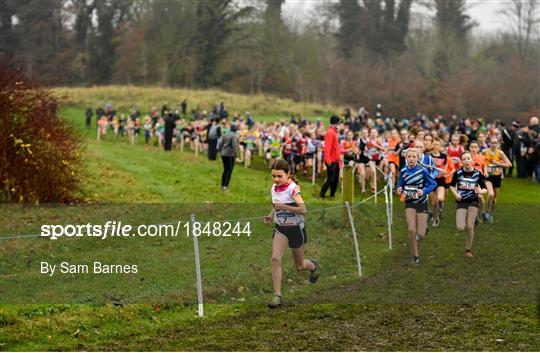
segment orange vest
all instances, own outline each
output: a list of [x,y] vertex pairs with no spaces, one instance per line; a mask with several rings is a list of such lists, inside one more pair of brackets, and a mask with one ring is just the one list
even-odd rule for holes
[[499,163],[502,163],[502,157],[501,152],[498,148],[493,154],[490,149],[488,149],[484,151],[485,162],[487,165],[488,174],[491,175],[501,175],[502,173],[502,167],[494,164],[495,161]]
[[484,167],[486,164],[484,155],[480,154],[475,154],[477,155],[473,156],[473,164],[472,162],[473,168],[478,170],[482,173],[484,173]]

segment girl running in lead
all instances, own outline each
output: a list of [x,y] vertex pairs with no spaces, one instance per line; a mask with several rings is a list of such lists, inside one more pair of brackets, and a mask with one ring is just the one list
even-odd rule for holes
[[437,184],[427,169],[418,164],[419,156],[419,151],[413,148],[409,148],[406,153],[406,166],[401,169],[398,183],[397,194],[402,196],[401,199],[405,201],[405,214],[408,227],[408,237],[413,257],[412,262],[417,266],[420,262],[420,258],[418,250],[418,240],[424,239],[427,229],[428,213],[428,195],[436,188]]
[[304,217],[306,213],[306,207],[300,194],[300,188],[295,182],[295,178],[291,173],[291,169],[288,163],[284,160],[276,160],[271,167],[271,171],[274,184],[271,189],[272,201],[274,205],[269,215],[262,218],[267,225],[273,220],[275,225],[273,234],[272,255],[272,277],[274,293],[273,299],[268,304],[269,307],[274,308],[278,307],[283,303],[282,296],[281,281],[282,277],[281,264],[281,260],[284,252],[287,246],[292,249],[293,256],[296,267],[298,271],[310,270],[310,274],[309,279],[311,283],[315,283],[319,276],[319,265],[317,260],[306,260],[305,256],[307,240],[307,235],[304,222]]
[[455,197],[457,203],[456,218],[456,226],[459,231],[466,230],[467,234],[465,256],[469,257],[473,257],[472,250],[472,246],[474,238],[474,232],[475,224],[478,214],[478,199],[479,195],[487,192],[485,186],[484,177],[481,172],[473,167],[473,159],[470,152],[464,152],[461,157],[462,167],[454,174],[450,188]]
[[435,178],[437,185],[437,187],[434,193],[430,194],[430,198],[434,215],[432,226],[436,227],[440,224],[440,220],[442,217],[446,195],[446,191],[449,187],[449,183],[455,171],[455,167],[452,159],[440,151],[444,151],[444,147],[442,146],[442,142],[438,137],[433,139],[431,155],[437,168],[438,172]]
[[501,185],[503,172],[503,167],[510,167],[512,164],[503,151],[499,149],[499,140],[494,136],[490,141],[490,148],[484,151],[484,155],[487,166],[488,178],[487,176],[486,185],[493,190],[493,194],[488,193],[487,209],[485,215],[486,220],[490,223],[494,222],[492,214],[494,210],[496,201]]

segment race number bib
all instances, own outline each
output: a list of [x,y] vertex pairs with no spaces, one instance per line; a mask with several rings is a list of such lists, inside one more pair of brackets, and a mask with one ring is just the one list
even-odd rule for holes
[[496,174],[500,173],[502,167],[494,165],[488,165],[487,168],[488,174]]
[[410,198],[414,199],[418,199],[418,190],[416,187],[406,186],[405,185],[404,191],[405,195]]
[[281,211],[276,211],[274,219],[275,223],[280,226],[295,226],[299,225],[302,226],[303,224],[303,217],[300,216],[292,212],[288,211],[284,211],[280,210]]

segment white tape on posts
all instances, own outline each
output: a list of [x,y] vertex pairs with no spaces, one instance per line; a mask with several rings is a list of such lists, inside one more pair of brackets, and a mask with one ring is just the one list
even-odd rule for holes
[[390,189],[389,190],[390,181],[385,188],[384,192],[385,198],[386,209],[387,223],[388,240],[388,244],[390,251],[392,248],[392,242],[391,238],[392,236],[391,232],[390,215],[390,203],[389,199],[390,197],[389,193]]
[[377,191],[378,193],[377,184],[377,171],[375,163],[372,161],[370,161],[371,166],[373,170],[373,175],[374,181],[373,179],[375,192],[374,203],[377,204],[377,198],[378,200]]
[[350,205],[348,201],[345,202],[348,215],[351,226],[353,238],[354,240],[355,248],[357,263],[358,273],[360,279],[362,276],[361,261],[358,242],[355,228],[351,211],[351,209]]
[[388,236],[389,240],[389,249],[392,250],[392,235],[393,215],[393,181],[392,176],[393,178],[392,172],[390,172],[390,176],[388,184],[389,189],[388,187],[389,201],[390,201],[389,206],[389,232]]
[[316,174],[317,160],[317,153],[314,153],[314,156],[312,166],[312,185],[315,185]]
[[[198,241],[198,237],[192,233],[191,235],[193,239],[195,259],[196,275],[197,298],[198,306],[198,317],[203,317],[203,302],[202,279],[201,272],[200,257]],[[191,216],[191,229],[193,230],[193,226],[195,222],[195,216],[193,213]]]

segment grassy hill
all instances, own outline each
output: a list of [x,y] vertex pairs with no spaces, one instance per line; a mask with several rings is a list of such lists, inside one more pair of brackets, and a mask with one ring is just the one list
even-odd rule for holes
[[290,99],[267,95],[247,95],[230,93],[216,90],[195,90],[175,88],[128,86],[97,86],[99,87],[79,88],[60,87],[52,90],[57,96],[65,98],[68,105],[81,108],[91,107],[95,109],[99,107],[104,107],[109,100],[119,112],[128,112],[135,103],[139,106],[142,112],[147,112],[153,107],[160,109],[164,102],[168,102],[169,108],[179,107],[182,99],[186,98],[188,103],[188,110],[195,109],[202,111],[210,111],[214,105],[224,102],[229,114],[237,113],[242,114],[249,112],[255,116],[274,119],[288,118],[292,115],[305,117],[328,116],[342,111],[342,108],[329,104],[323,104],[304,102],[296,102]]
[[[537,303],[540,241],[538,237],[540,202],[538,185],[521,180],[505,179],[494,225],[479,225],[475,245],[475,259],[463,257],[464,235],[456,233],[453,218],[455,207],[450,200],[441,227],[431,230],[426,241],[421,244],[422,266],[409,266],[402,206],[396,199],[395,209],[394,250],[388,252],[385,238],[384,205],[368,203],[354,209],[365,275],[357,280],[350,230],[341,208],[308,216],[309,254],[321,259],[322,277],[315,286],[308,283],[305,275],[296,273],[288,253],[284,258],[284,289],[287,306],[277,310],[268,310],[264,303],[271,291],[269,263],[271,230],[254,221],[252,238],[201,238],[201,251],[206,304],[204,319],[196,318],[192,248],[189,240],[169,241],[79,242],[75,239],[63,239],[56,242],[40,239],[23,239],[0,242],[0,293],[4,299],[0,308],[0,348],[4,350],[478,350],[500,351],[540,349]],[[165,222],[186,218],[195,212],[203,219],[239,218],[257,216],[268,208],[270,175],[258,159],[251,170],[236,165],[229,193],[219,191],[221,165],[187,151],[166,153],[152,146],[133,145],[120,141],[95,141],[95,131],[89,131],[86,155],[88,170],[80,193],[90,204],[76,207],[4,207],[0,235],[35,232],[44,223],[79,222],[121,218],[138,223]],[[83,283],[70,277],[48,282],[34,273],[38,262],[52,257],[58,258],[115,259],[138,261],[144,273],[117,281],[97,278]],[[306,181],[300,181],[309,210],[336,204],[319,204],[313,197],[314,188]],[[64,110],[64,116],[82,126],[83,109]],[[51,304],[29,304],[42,302],[48,294]]]

